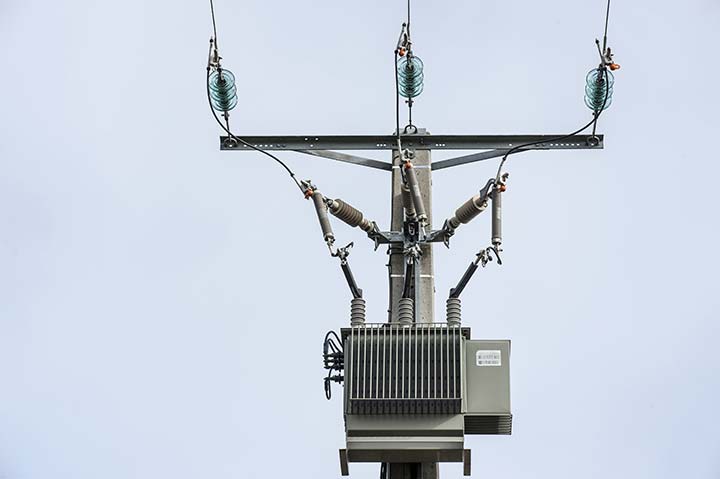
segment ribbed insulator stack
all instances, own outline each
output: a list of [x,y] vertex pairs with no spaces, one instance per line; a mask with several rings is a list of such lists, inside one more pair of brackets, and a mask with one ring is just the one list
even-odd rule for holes
[[352,227],[360,227],[363,231],[368,232],[372,231],[374,227],[373,222],[365,218],[362,212],[340,199],[334,199],[329,204],[330,213],[339,219]]
[[461,326],[461,302],[460,298],[448,298],[446,304],[446,312],[447,322],[449,326]]
[[456,229],[461,224],[467,224],[485,210],[487,206],[487,198],[479,195],[475,195],[468,200],[455,211],[455,215],[448,220],[448,223],[452,229]]
[[612,101],[614,78],[613,74],[605,68],[598,68],[590,71],[586,77],[585,102],[587,107],[596,112],[606,109],[611,105]]
[[359,326],[364,324],[366,319],[366,304],[364,298],[353,298],[351,301],[351,326]]
[[234,75],[228,70],[214,71],[210,77],[209,84],[212,107],[216,110],[226,112],[233,109],[237,104],[238,100]]
[[397,62],[398,66],[398,78],[399,94],[406,98],[413,98],[418,96],[422,93],[424,77],[423,72],[423,64],[419,57],[407,55],[399,58]]
[[399,300],[398,313],[398,323],[405,325],[409,325],[413,323],[414,302],[412,298],[402,298]]

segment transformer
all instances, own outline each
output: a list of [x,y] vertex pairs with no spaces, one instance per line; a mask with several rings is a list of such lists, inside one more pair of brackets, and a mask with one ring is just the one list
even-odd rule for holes
[[409,462],[464,462],[467,476],[470,470],[470,451],[464,448],[464,435],[469,434],[511,434],[512,423],[509,372],[510,340],[470,340],[470,329],[445,323],[375,324],[368,323],[341,329],[345,367],[344,408],[346,448],[340,451],[342,474],[348,476],[348,462],[381,462],[386,463]]

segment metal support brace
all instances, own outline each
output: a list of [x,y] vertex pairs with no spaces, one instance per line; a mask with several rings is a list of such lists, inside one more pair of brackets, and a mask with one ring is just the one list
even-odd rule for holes
[[[507,153],[508,149],[497,149],[453,158],[434,162],[431,166],[433,170],[438,170],[485,160],[494,158],[501,157]],[[525,149],[517,151],[517,153],[528,151],[530,151]]]
[[352,164],[374,168],[387,171],[391,171],[392,167],[390,163],[347,154],[339,153],[334,151],[322,150],[293,150],[296,152],[329,159]]

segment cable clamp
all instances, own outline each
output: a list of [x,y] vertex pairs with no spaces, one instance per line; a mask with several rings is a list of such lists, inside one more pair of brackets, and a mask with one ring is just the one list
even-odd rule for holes
[[444,245],[449,249],[449,243],[450,239],[455,233],[455,227],[454,229],[447,218],[444,222],[442,229],[443,233],[444,233],[443,240]]
[[492,253],[493,253],[498,264],[498,265],[502,265],[502,261],[499,252],[497,248],[493,246],[490,246],[481,251],[477,253],[476,257],[475,264],[480,264],[484,268],[488,263],[493,261]]
[[621,66],[614,62],[613,58],[614,54],[609,46],[604,46],[604,51],[600,46],[600,41],[596,39],[596,43],[601,62],[599,68],[608,68],[612,71],[620,70]]
[[507,181],[509,177],[509,173],[505,172],[505,173],[501,174],[496,181],[494,181],[492,185],[487,185],[491,187],[493,193],[498,190],[501,194],[507,190]]
[[410,47],[409,36],[406,23],[402,23],[401,30],[398,40],[395,51],[396,55],[403,56],[408,52]]
[[331,252],[331,256],[340,258],[341,265],[347,265],[347,259],[353,246],[354,246],[354,242],[350,242],[349,244],[344,247],[338,247],[335,252]]
[[214,69],[220,68],[220,60],[223,58],[219,54],[217,47],[217,43],[212,36],[210,39],[210,46],[211,52],[208,63],[208,66]]
[[367,235],[374,243],[374,250],[375,252],[378,248],[380,244],[381,234],[380,230],[376,222],[374,220],[372,223],[372,228],[367,234]]
[[412,263],[418,260],[422,255],[422,251],[419,244],[415,244],[415,245],[407,247],[403,249],[403,253],[405,256],[408,264]]
[[495,188],[500,190],[501,192],[505,192],[507,188],[507,181],[509,177],[509,173],[506,172],[501,175],[500,180],[495,186]]
[[304,199],[308,199],[313,195],[316,190],[317,192],[317,188],[309,179],[307,180],[301,180],[300,184],[302,193],[304,194]]

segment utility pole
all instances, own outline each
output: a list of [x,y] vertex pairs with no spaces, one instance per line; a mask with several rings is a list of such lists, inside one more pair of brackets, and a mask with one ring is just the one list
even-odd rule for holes
[[[604,148],[604,135],[565,135],[562,142],[554,141],[560,135],[432,135],[421,128],[408,133],[401,132],[402,153],[397,147],[397,135],[325,136],[245,136],[240,143],[235,136],[220,136],[220,149],[226,151],[289,151],[390,172],[391,180],[391,218],[389,231],[365,219],[360,211],[352,221],[330,212],[351,226],[361,225],[375,246],[387,245],[390,289],[388,322],[365,323],[364,301],[346,262],[343,271],[353,294],[352,327],[343,329],[339,340],[345,351],[325,353],[325,368],[346,373],[331,377],[334,382],[344,382],[344,401],[347,449],[340,449],[341,474],[347,476],[351,462],[373,462],[382,463],[383,479],[438,479],[438,462],[462,462],[466,477],[471,473],[470,450],[464,448],[464,436],[470,434],[511,434],[511,419],[509,397],[509,341],[470,340],[470,328],[460,326],[459,298],[455,299],[457,308],[452,317],[449,298],[446,323],[439,323],[434,316],[434,274],[432,249],[434,242],[449,245],[456,228],[478,215],[492,196],[488,187],[494,179],[463,205],[439,228],[432,228],[432,172],[504,156],[518,145],[524,145],[522,150],[595,150]],[[403,168],[407,168],[410,158],[427,219],[421,231],[414,231],[418,222],[408,220],[407,178],[403,179]],[[408,284],[413,302],[412,323],[403,322],[399,307]],[[435,162],[430,161],[434,149],[447,151],[482,150]],[[344,152],[351,151],[391,151],[391,163]],[[459,294],[477,268],[481,258],[482,250],[454,289]],[[407,267],[411,257],[416,266],[411,270]],[[421,253],[413,257],[412,246]],[[437,358],[438,347],[445,360]],[[450,373],[450,364],[458,371]]]
[[[434,323],[434,300],[435,294],[432,244],[425,244],[421,247],[421,255],[416,269],[414,282],[415,288],[414,295],[415,317],[417,323]],[[389,249],[390,263],[390,303],[391,307],[390,322],[398,322],[398,304],[401,297],[404,283],[406,259],[401,247],[391,245]],[[392,183],[391,188],[392,202],[391,230],[402,231],[404,225],[403,182],[401,173],[402,163],[402,153],[396,149],[392,151]],[[427,228],[432,228],[432,183],[431,150],[419,150],[415,152],[414,166],[417,170],[417,177],[421,195],[427,212]],[[438,479],[438,464],[434,462],[422,463],[391,463],[388,468],[388,479]],[[418,129],[418,133],[425,134],[424,130]]]
[[[421,252],[418,268],[416,269],[414,298],[416,322],[425,323],[434,323],[434,278],[433,255],[431,244],[424,244],[420,246]],[[402,231],[405,222],[402,191],[403,181],[401,176],[402,160],[402,154],[396,148],[392,151],[391,218],[391,231]],[[420,191],[427,213],[427,228],[431,229],[432,223],[432,185],[431,154],[430,150],[417,150],[414,155],[413,163],[416,170]],[[397,305],[402,295],[405,273],[405,256],[401,247],[392,245],[389,249],[390,255],[390,272],[391,292],[390,303],[391,307],[390,322],[397,322]],[[424,135],[425,131],[419,128],[418,135]]]
[[[438,479],[438,463],[447,462],[462,463],[464,476],[471,476],[471,451],[465,448],[464,436],[512,434],[509,367],[510,340],[472,340],[470,328],[462,324],[460,295],[477,270],[493,261],[502,264],[502,201],[509,176],[502,170],[509,155],[534,150],[578,150],[603,148],[603,136],[596,133],[597,119],[611,102],[614,79],[612,72],[619,69],[607,44],[608,1],[603,44],[595,40],[601,64],[586,75],[585,105],[593,111],[592,121],[572,133],[561,135],[432,135],[412,124],[413,100],[423,92],[423,62],[414,54],[410,34],[410,1],[395,51],[396,127],[394,135],[278,136],[238,137],[230,132],[229,113],[238,103],[234,74],[222,67],[216,39],[214,11],[212,3],[214,33],[209,50],[207,72],[207,97],[214,117],[228,135],[219,137],[221,151],[257,151],[280,163],[315,210],[323,237],[331,256],[338,259],[351,296],[350,325],[327,333],[323,344],[324,387],[327,400],[332,398],[332,383],[342,383],[346,447],[339,450],[341,475],[348,476],[350,462],[381,463],[380,479]],[[272,151],[294,152],[391,172],[391,214],[389,231],[340,198],[330,198],[308,179],[300,180]],[[350,268],[350,246],[338,247],[330,216],[366,232],[374,247],[387,246],[390,289],[387,317],[366,322],[365,298]],[[483,245],[447,297],[445,322],[436,320],[433,251],[434,242],[448,246],[457,229],[473,220],[489,207],[491,214],[491,240]],[[496,175],[478,186],[479,191],[458,207],[438,228],[433,226],[432,197],[432,172],[494,158],[502,158]],[[468,154],[432,163],[432,150],[476,150]],[[391,162],[346,153],[356,151],[391,151]],[[400,97],[408,106],[408,126],[400,128]],[[580,134],[591,127],[592,134]]]

